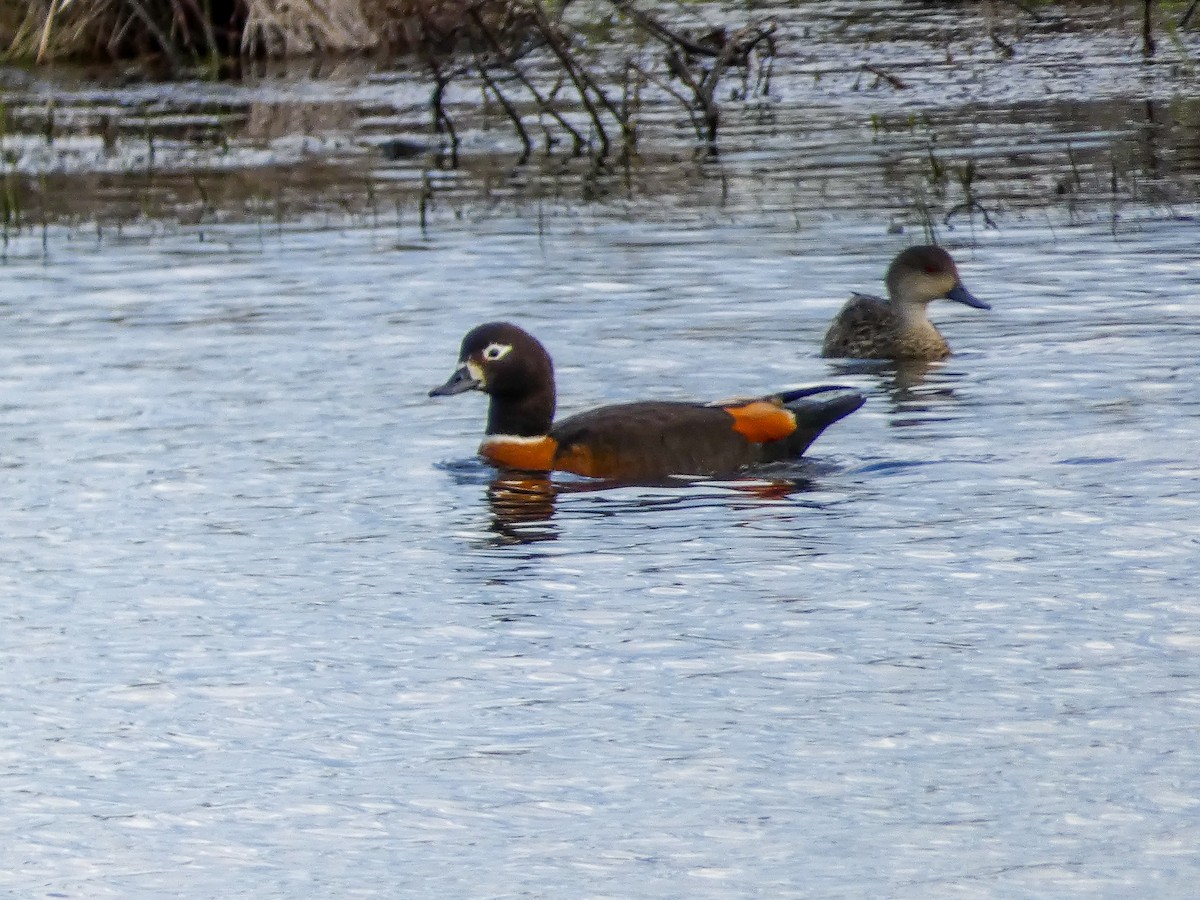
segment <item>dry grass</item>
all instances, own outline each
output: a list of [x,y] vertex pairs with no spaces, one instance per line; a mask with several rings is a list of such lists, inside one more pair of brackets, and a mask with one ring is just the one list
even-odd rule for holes
[[11,58],[46,60],[65,55],[83,55],[87,49],[95,49],[95,36],[103,31],[111,32],[111,11],[98,4],[70,3],[64,11],[62,0],[34,0],[26,4],[6,2],[0,12],[0,35]]
[[440,49],[457,45],[470,30],[473,10],[493,23],[507,19],[508,0],[0,0],[0,45],[9,59],[44,61],[59,59],[107,60],[151,56],[161,57],[174,66],[214,55],[240,55],[280,57],[361,52],[384,48],[404,51],[433,44]]
[[210,12],[227,7],[231,15],[235,4],[222,4],[220,0],[26,0],[0,0],[0,40],[8,58],[41,62],[64,58],[85,59],[111,59],[161,54],[173,60],[210,55],[228,37],[232,15],[219,25]]
[[523,17],[516,14],[521,0],[351,0],[243,0],[247,10],[240,50],[249,55],[293,56],[324,52],[343,53],[385,48],[403,52],[425,49],[446,50],[471,41],[474,30],[472,14],[479,14],[494,28],[503,34],[503,23],[511,23]]
[[305,55],[317,52],[341,53],[371,49],[379,44],[381,37],[368,18],[363,0],[246,0],[247,12],[241,40],[241,50],[252,55],[281,56]]

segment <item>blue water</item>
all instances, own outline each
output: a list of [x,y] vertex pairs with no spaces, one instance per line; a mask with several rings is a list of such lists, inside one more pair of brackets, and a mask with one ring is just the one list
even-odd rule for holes
[[[0,252],[0,892],[19,897],[1192,897],[1200,871],[1200,329],[1195,312],[1200,266],[1190,29],[1149,65],[1107,3],[993,20],[985,3],[949,32],[928,5],[885,1],[845,6],[796,5],[770,105],[728,119],[721,158],[697,162],[677,108],[650,106],[641,160],[581,189],[571,163],[513,168],[501,129],[465,119],[477,95],[455,101],[467,146],[461,171],[379,158],[370,141],[426,120],[425,92],[407,75],[360,76],[351,61],[324,80],[111,87],[41,69],[10,111],[35,123],[0,138],[29,205]],[[482,396],[427,397],[452,371],[463,332],[496,317],[520,322],[554,354],[562,413],[625,399],[738,397],[823,381],[858,386],[868,403],[822,436],[804,461],[735,479],[601,489],[578,479],[501,479],[473,456],[485,422]],[[931,311],[956,355],[917,370],[819,359],[823,328],[852,290],[879,291],[886,262],[931,229],[954,252],[967,285],[992,311],[935,303]],[[159,135],[151,173],[142,146],[157,116],[213,118],[208,103],[244,126],[222,146]],[[123,128],[111,157],[90,121],[107,109]],[[911,86],[896,92],[861,75],[863,61],[890,69]],[[35,127],[50,95],[61,97],[54,142]],[[433,183],[422,229],[412,191]],[[991,27],[1017,51],[1007,60],[987,36]]]
[[[933,307],[958,355],[922,374],[848,370],[816,357],[821,330],[850,288],[871,289],[901,237],[850,232],[857,252],[823,256],[820,233],[726,226],[705,233],[600,221],[549,232],[515,221],[406,240],[372,229],[288,230],[263,243],[247,228],[99,244],[31,239],[5,265],[0,526],[4,530],[2,887],[20,896],[695,895],[1188,895],[1200,865],[1196,570],[1200,538],[1200,332],[1190,308],[1199,254],[1195,222],[1164,222],[1116,237],[1100,229],[990,231],[957,252],[966,283],[995,310]],[[541,334],[558,362],[564,410],[632,396],[714,397],[829,379],[862,387],[869,403],[819,440],[806,463],[761,477],[656,489],[500,484],[471,456],[483,424],[482,397],[426,398],[453,366],[461,331],[500,315]]]

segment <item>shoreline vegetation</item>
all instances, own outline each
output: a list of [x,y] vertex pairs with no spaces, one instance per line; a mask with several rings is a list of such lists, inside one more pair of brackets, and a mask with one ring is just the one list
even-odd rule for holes
[[[471,81],[501,108],[521,144],[525,160],[538,151],[599,158],[627,158],[637,151],[637,116],[642,95],[649,90],[673,98],[688,117],[700,149],[716,154],[723,99],[750,104],[768,99],[777,49],[775,22],[767,16],[713,25],[702,18],[708,8],[684,2],[669,4],[635,0],[0,0],[0,52],[8,63],[133,61],[153,78],[237,78],[246,60],[360,54],[404,56],[422,65],[429,80],[432,127],[455,165],[460,144],[457,128],[444,100],[455,82]],[[1200,0],[1124,0],[1120,6],[1140,30],[1141,52],[1149,60],[1157,53],[1156,29],[1174,38],[1196,18]],[[1011,16],[1038,22],[1044,14],[1069,15],[1073,5],[1088,6],[1086,0],[981,0]],[[862,71],[902,91],[906,85],[901,78],[864,61]],[[995,32],[990,35],[998,50],[1011,56],[1015,49]],[[546,65],[554,74],[546,88]],[[850,17],[855,4],[843,2]]]
[[[1084,54],[1088,84],[1102,72],[1131,72],[1143,19],[1143,0],[1108,4],[1093,0],[987,0],[958,4],[861,4],[851,0],[797,0],[789,7],[720,6],[663,0],[309,0],[0,0],[0,48],[9,50],[0,88],[0,244],[30,226],[60,223],[81,227],[166,220],[193,223],[245,220],[272,226],[308,215],[427,223],[526,202],[536,212],[609,198],[654,208],[705,201],[721,208],[742,202],[816,215],[844,192],[871,192],[889,221],[917,223],[927,231],[967,220],[991,228],[1004,215],[1022,215],[1049,196],[1072,222],[1109,209],[1113,223],[1139,203],[1172,216],[1200,193],[1192,144],[1198,106],[1185,92],[1077,105],[1085,86],[1068,95],[1077,127],[1049,136],[1012,131],[1008,112],[970,113],[971,126],[938,111],[947,78],[969,93],[986,79],[1079,79],[1069,65],[1050,71],[1028,63],[1039,40],[1105,34],[1103,58]],[[1152,20],[1163,40],[1145,75],[1186,85],[1197,69],[1195,0],[1154,0]],[[290,93],[288,84],[338,73],[361,94]],[[63,73],[82,63],[88,88],[78,97],[54,87],[59,62]],[[925,50],[885,52],[916,27]],[[987,149],[993,134],[1015,135],[1020,154]],[[834,95],[846,104],[846,121],[826,108]],[[935,59],[937,79],[922,78],[922,59]],[[283,93],[255,91],[266,76]],[[172,77],[193,82],[187,91],[175,92]]]
[[[529,111],[554,126],[542,129],[540,142],[547,152],[570,146],[573,156],[627,156],[636,150],[636,112],[641,91],[654,87],[675,98],[688,115],[699,144],[715,152],[720,120],[719,97],[722,93],[744,100],[767,96],[775,50],[775,24],[769,20],[750,20],[740,26],[708,26],[684,5],[677,7],[688,26],[671,24],[628,0],[601,0],[576,17],[567,13],[586,4],[537,0],[197,0],[0,0],[0,45],[8,62],[113,62],[133,59],[157,77],[237,77],[244,59],[379,53],[408,56],[423,65],[430,79],[433,128],[457,155],[458,135],[443,99],[453,81],[476,80],[507,115],[528,157],[538,144],[528,127]],[[556,72],[555,88],[547,92],[532,71],[548,62]],[[612,54],[610,37],[619,29],[628,52]],[[720,91],[728,75],[740,72],[740,87]]]
[[420,45],[441,46],[448,35],[469,27],[473,14],[497,24],[516,4],[501,0],[199,0],[0,0],[0,44],[9,60],[44,62],[67,60],[89,62],[161,57],[167,65],[202,64],[213,57],[280,57],[384,51],[404,53],[414,51]]
[[[74,0],[0,0],[0,53],[8,63],[101,62],[129,59],[159,60],[169,69],[203,66],[213,59],[379,53],[420,55],[473,48],[495,49],[491,42],[498,37],[511,49],[527,38],[542,18],[565,24],[568,6],[588,7],[582,16],[596,26],[617,16],[646,34],[661,36],[663,3],[636,7],[631,0],[483,0]],[[1147,56],[1156,53],[1156,31],[1170,32],[1200,23],[1200,0],[1120,0],[1112,6],[1125,8],[1141,32],[1141,49]],[[1034,20],[1046,13],[1061,13],[1095,0],[977,0]],[[700,7],[682,2],[679,9]]]

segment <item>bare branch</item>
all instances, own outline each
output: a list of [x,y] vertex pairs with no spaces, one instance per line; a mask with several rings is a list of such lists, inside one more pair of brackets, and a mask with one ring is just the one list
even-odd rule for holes
[[[551,103],[545,99],[525,73],[513,62],[509,63],[510,70],[517,79],[533,97],[540,110],[550,115],[565,130],[571,135],[574,145],[574,153],[580,154],[585,143],[582,136]],[[484,22],[474,6],[470,11],[471,17],[495,53],[504,54],[499,41],[494,31]]]
[[886,81],[890,86],[898,90],[903,90],[908,88],[908,84],[898,77],[894,76],[874,65],[870,64],[863,64],[861,68],[864,72],[875,75],[882,80]]

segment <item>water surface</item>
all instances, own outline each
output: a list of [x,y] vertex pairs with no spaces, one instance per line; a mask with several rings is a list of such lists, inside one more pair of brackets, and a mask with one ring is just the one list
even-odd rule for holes
[[[1055,191],[1044,156],[1003,153],[1007,184],[1036,184],[991,227],[934,222],[989,314],[946,303],[932,310],[957,355],[920,371],[829,362],[816,356],[824,326],[852,289],[877,290],[890,255],[925,235],[914,206],[874,202],[891,154],[917,165],[911,138],[884,128],[869,152],[855,157],[872,125],[846,108],[819,138],[845,155],[824,165],[779,144],[699,168],[703,190],[578,205],[523,200],[421,225],[413,215],[187,223],[146,219],[98,229],[62,222],[10,236],[4,264],[0,526],[4,531],[0,637],[1,888],[22,896],[521,896],[1190,896],[1200,869],[1196,563],[1200,549],[1200,330],[1193,312],[1200,248],[1187,166],[1160,167],[1156,195],[1092,191],[1078,216]],[[502,481],[472,456],[485,418],[482,397],[427,398],[449,372],[466,329],[503,316],[541,336],[556,359],[563,412],[621,399],[725,397],[826,380],[860,387],[868,404],[822,436],[804,462],[738,479],[596,490],[577,480]],[[1057,154],[1085,127],[1055,100],[987,107],[1004,134],[1042,134]],[[1099,144],[1103,161],[1146,147],[1132,88],[1104,113],[1126,123]],[[936,113],[963,147],[978,141],[977,105]],[[792,200],[821,184],[862,186],[819,204]]]

